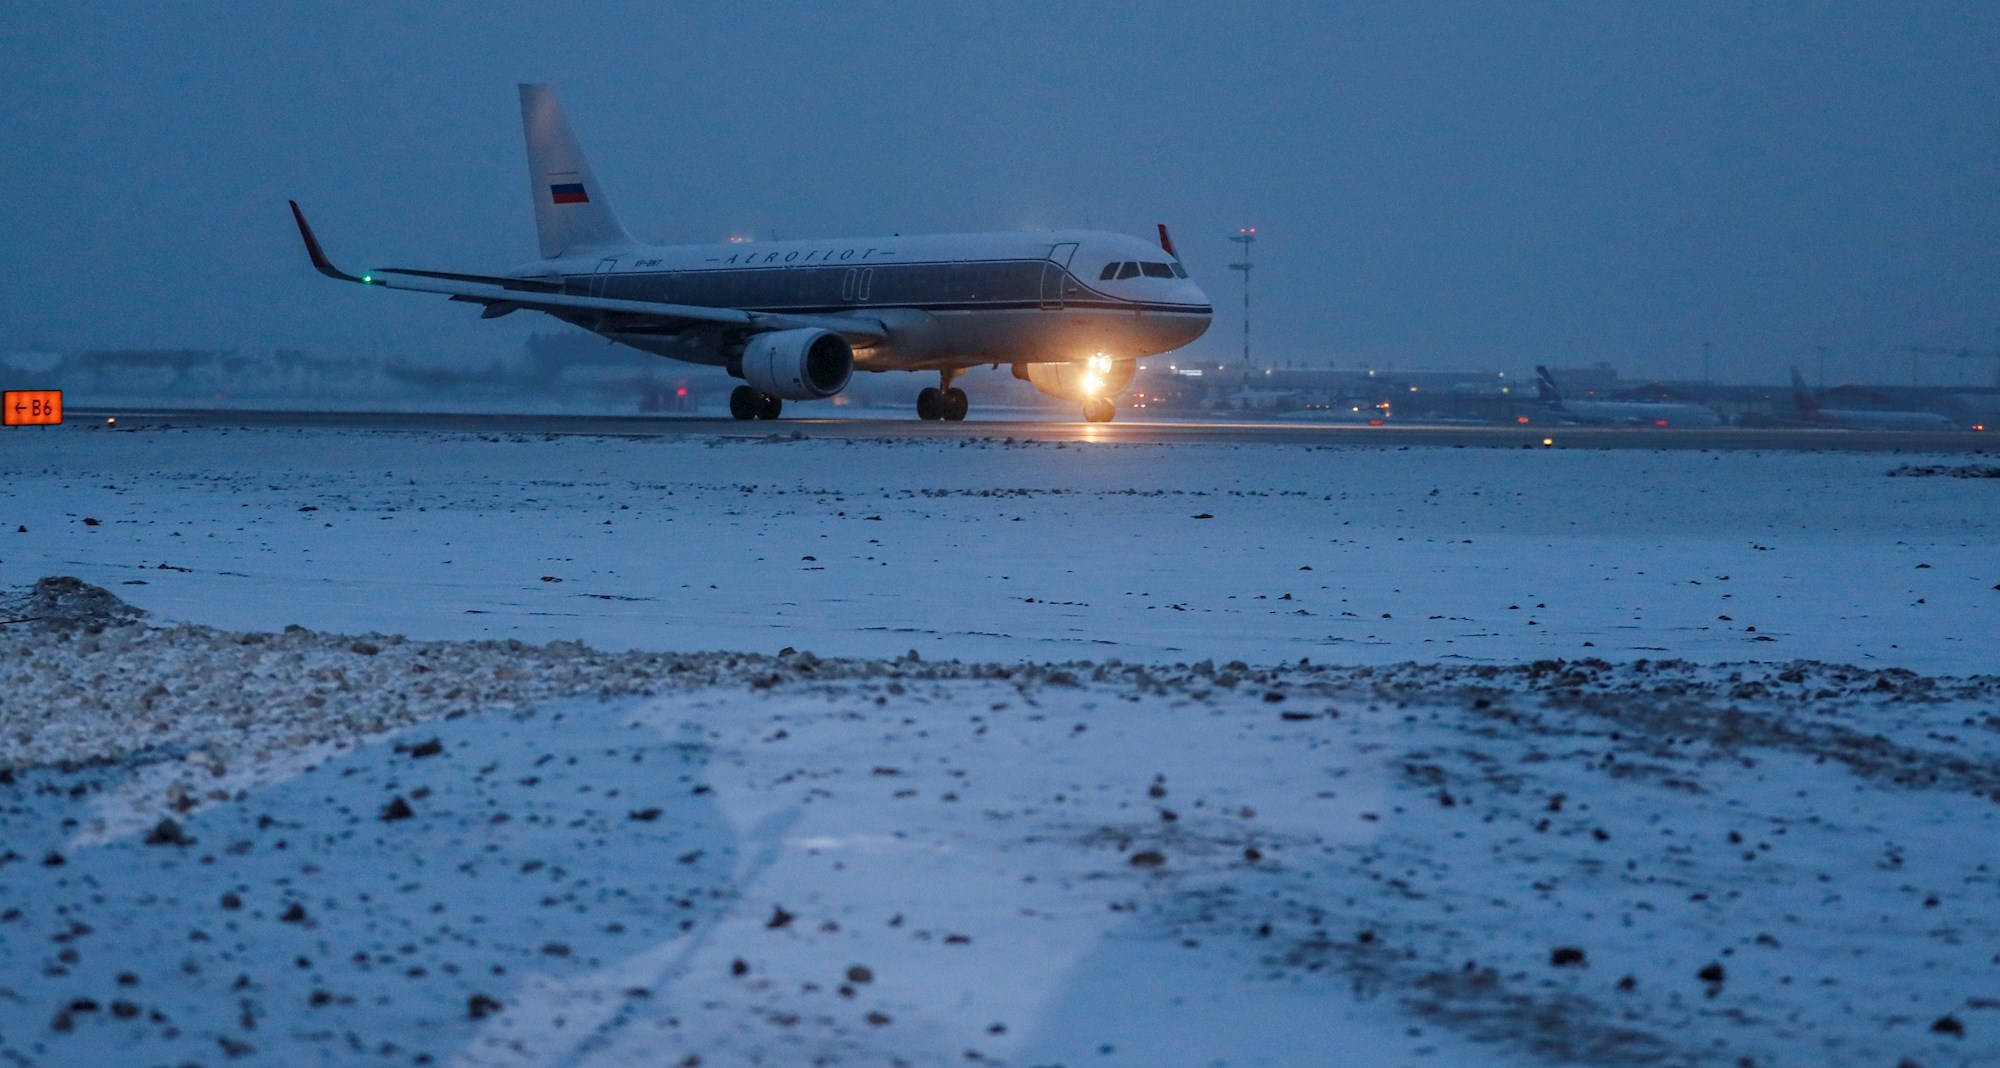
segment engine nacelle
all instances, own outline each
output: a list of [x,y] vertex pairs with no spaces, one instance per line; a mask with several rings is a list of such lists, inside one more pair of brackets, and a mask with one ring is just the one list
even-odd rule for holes
[[753,387],[766,394],[788,400],[810,400],[828,398],[842,391],[851,379],[854,359],[852,347],[840,335],[820,329],[793,329],[756,334],[749,339],[740,362],[740,376]]
[[1012,366],[1015,377],[1028,381],[1042,393],[1069,401],[1083,402],[1098,398],[1110,398],[1120,393],[1130,385],[1136,374],[1136,360],[1096,356],[1085,360],[1062,363],[1018,363]]

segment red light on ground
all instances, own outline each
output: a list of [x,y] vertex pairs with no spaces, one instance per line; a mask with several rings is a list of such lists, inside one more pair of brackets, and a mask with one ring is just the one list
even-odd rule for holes
[[1381,426],[1385,425],[1383,419],[1369,419],[1369,426]]
[[1668,420],[1664,419],[1657,419],[1654,424],[1657,427],[1665,427],[1669,426]]
[[688,391],[686,387],[683,386],[678,388],[677,387],[676,396],[684,398],[688,395]]
[[1517,424],[1527,424],[1531,420],[1526,416],[1518,416],[1516,419]]

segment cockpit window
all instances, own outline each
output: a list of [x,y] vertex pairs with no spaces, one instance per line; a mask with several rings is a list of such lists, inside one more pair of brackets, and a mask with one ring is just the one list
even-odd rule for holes
[[1141,265],[1145,277],[1156,278],[1171,278],[1175,276],[1169,264],[1158,262],[1146,262]]
[[1189,277],[1187,272],[1183,266],[1177,261],[1170,265],[1175,277],[1185,279]]
[[1127,261],[1121,264],[1121,268],[1117,277],[1122,280],[1137,277],[1141,271],[1138,263]]
[[1114,278],[1120,266],[1119,262],[1114,262],[1106,264],[1099,276],[1100,280],[1110,280]]

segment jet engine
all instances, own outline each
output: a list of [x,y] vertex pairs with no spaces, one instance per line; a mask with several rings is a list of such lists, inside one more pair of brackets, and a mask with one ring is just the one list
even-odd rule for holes
[[830,397],[844,390],[851,378],[854,359],[852,347],[839,334],[817,329],[792,329],[756,334],[749,339],[740,362],[740,376],[751,386],[769,396],[791,400],[810,400]]
[[1100,355],[1079,361],[1059,363],[1019,363],[1012,365],[1015,377],[1029,382],[1042,393],[1062,399],[1086,403],[1115,396],[1132,384],[1136,370],[1136,361],[1131,359],[1114,359]]

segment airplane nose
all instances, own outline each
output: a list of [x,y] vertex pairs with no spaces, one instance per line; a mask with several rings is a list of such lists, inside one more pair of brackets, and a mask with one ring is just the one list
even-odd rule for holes
[[1183,338],[1176,345],[1184,345],[1192,342],[1205,334],[1212,325],[1213,317],[1213,304],[1198,285],[1188,281],[1186,303],[1198,307],[1198,312],[1176,317],[1182,325]]

